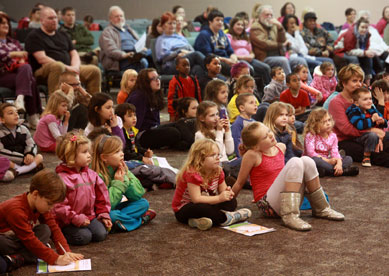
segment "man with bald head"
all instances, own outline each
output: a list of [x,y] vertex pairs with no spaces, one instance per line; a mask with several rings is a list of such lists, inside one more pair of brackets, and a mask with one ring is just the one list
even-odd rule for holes
[[[110,23],[104,30],[99,39],[99,45],[101,49],[100,54],[100,59],[104,69],[110,71],[123,71],[127,69],[134,69],[138,71],[148,67],[147,59],[142,56],[143,55],[135,52],[135,45],[138,39],[138,37],[135,31],[125,24],[125,18],[123,10],[118,6],[110,7],[108,15]],[[146,52],[142,52],[143,54],[147,54]]]
[[35,77],[39,80],[47,80],[48,88],[50,94],[58,88],[59,76],[66,71],[73,72],[80,75],[80,79],[85,85],[88,92],[95,93],[101,91],[101,73],[98,67],[94,65],[80,65],[80,59],[77,50],[75,50],[72,42],[64,32],[57,31],[58,23],[57,13],[50,7],[44,7],[41,11],[40,15],[41,21],[41,28],[33,31],[26,37],[25,47],[29,55],[29,59],[34,72]]

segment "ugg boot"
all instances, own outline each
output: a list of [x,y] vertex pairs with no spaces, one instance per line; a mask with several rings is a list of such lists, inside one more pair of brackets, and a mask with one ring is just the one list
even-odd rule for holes
[[302,231],[307,231],[312,229],[311,225],[303,220],[299,217],[300,213],[300,205],[301,197],[300,193],[290,192],[282,192],[281,195],[281,206],[280,215],[284,224],[288,227],[295,230]]
[[313,192],[309,194],[307,194],[307,197],[310,202],[312,208],[312,212],[313,216],[330,220],[342,221],[345,219],[344,215],[332,209],[331,208],[325,197],[324,191],[323,190],[321,186],[320,188]]

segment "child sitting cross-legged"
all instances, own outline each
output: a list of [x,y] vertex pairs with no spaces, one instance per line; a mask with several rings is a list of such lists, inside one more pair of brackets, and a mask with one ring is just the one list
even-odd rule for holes
[[196,76],[190,76],[190,64],[188,58],[182,57],[177,57],[175,62],[178,75],[173,76],[173,77],[169,83],[168,100],[168,110],[170,117],[170,121],[172,122],[177,120],[176,116],[176,111],[174,107],[175,106],[175,102],[184,97],[191,97],[195,98],[199,103],[202,100],[201,95],[201,91],[199,83]]
[[64,235],[69,244],[80,245],[86,245],[92,241],[97,242],[105,240],[108,231],[112,226],[109,214],[111,208],[108,191],[106,186],[97,173],[89,168],[91,161],[91,145],[89,140],[80,131],[72,131],[61,137],[60,136],[56,150],[57,157],[63,162],[56,167],[56,171],[66,185],[66,198],[62,203],[56,204],[53,210]]
[[[235,89],[235,93],[231,99],[227,106],[228,114],[229,114],[230,122],[233,123],[238,115],[240,113],[235,101],[238,96],[239,95],[243,93],[250,93],[254,95],[253,92],[254,92],[255,84],[254,79],[249,75],[241,75],[237,81]],[[256,100],[256,104],[258,107],[259,103],[258,100]]]
[[239,95],[236,99],[236,105],[240,112],[235,121],[231,127],[232,136],[234,141],[234,146],[235,154],[240,158],[238,147],[241,142],[241,132],[246,125],[255,121],[251,117],[256,114],[257,108],[257,101],[255,96],[251,93],[244,93]]
[[29,130],[23,125],[19,125],[19,116],[16,107],[10,103],[5,103],[0,105],[0,119],[1,123],[0,128],[0,155],[10,160],[10,167],[14,177],[17,175],[28,173],[34,170],[36,171],[43,168],[43,157],[41,154],[37,154],[37,147],[33,139]]
[[358,167],[353,167],[352,165],[353,159],[349,156],[341,156],[338,151],[338,140],[336,135],[333,131],[334,122],[326,109],[318,108],[311,112],[305,124],[304,137],[304,141],[305,149],[304,154],[310,157],[315,161],[320,177],[327,176],[353,176],[358,175],[359,171]]
[[177,220],[182,223],[187,224],[191,227],[196,227],[201,230],[207,230],[214,226],[227,226],[248,219],[251,215],[251,210],[245,208],[235,211],[237,204],[234,194],[229,186],[225,184],[223,171],[220,165],[220,153],[218,145],[212,140],[206,138],[195,141],[190,150],[186,161],[177,176],[177,186],[172,203],[172,207]]
[[[6,262],[6,268],[1,273],[8,272],[29,263],[36,263],[38,257],[51,265],[67,265],[74,261],[83,259],[83,255],[70,252],[68,244],[50,211],[56,203],[64,202],[66,195],[66,188],[60,177],[53,171],[49,169],[43,169],[32,177],[30,185],[29,192],[14,197],[0,204],[0,254]],[[57,251],[55,251],[48,246],[51,237]]]
[[307,119],[307,114],[305,114],[306,108],[310,106],[309,98],[307,93],[299,88],[301,88],[300,79],[297,73],[291,73],[286,77],[286,81],[288,88],[280,94],[280,101],[285,103],[289,103],[294,106],[296,119],[303,122]]
[[[383,118],[381,113],[376,109],[372,102],[372,98],[371,93],[367,88],[357,88],[352,94],[352,97],[354,102],[351,106],[347,108],[346,113],[348,118],[350,122],[353,126],[359,130],[365,130],[370,129],[374,127],[381,128],[387,128],[387,121]],[[384,137],[380,138],[376,133],[370,131],[362,134],[360,137],[356,138],[356,141],[364,143],[364,155],[362,163],[362,166],[369,167],[371,166],[370,155],[371,157],[371,152],[382,149],[382,139],[389,139],[388,131],[386,132]]]
[[122,131],[126,142],[124,149],[124,160],[136,160],[143,161],[143,163],[151,165],[153,164],[152,160],[150,159],[153,155],[153,151],[149,149],[143,149],[137,141],[136,136],[139,131],[135,127],[137,121],[136,112],[136,107],[132,104],[128,103],[124,103],[116,106],[115,110],[115,114],[120,117],[123,123]]
[[[128,169],[124,161],[123,145],[121,139],[116,136],[108,136],[103,134],[96,138],[93,145],[93,156],[91,168],[103,179],[108,189],[111,206],[110,216],[113,226],[111,231],[115,232],[128,231],[134,230],[153,219],[156,215],[155,211],[149,209],[149,204],[147,200],[142,197],[145,191],[140,182]],[[123,196],[126,200],[122,202]]]

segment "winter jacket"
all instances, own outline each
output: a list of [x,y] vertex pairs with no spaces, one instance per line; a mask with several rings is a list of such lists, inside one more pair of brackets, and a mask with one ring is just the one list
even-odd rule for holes
[[313,80],[311,84],[312,87],[318,90],[322,93],[323,97],[324,101],[325,100],[336,90],[337,82],[335,75],[330,78],[327,76],[322,74],[322,73],[319,68],[320,67],[316,67],[314,72],[314,76]]
[[16,132],[15,138],[13,134],[4,124],[0,124],[0,155],[1,155],[7,158],[11,161],[17,164],[23,164],[24,157],[28,154],[35,156],[37,153],[37,147],[33,139],[29,130],[25,126],[21,125],[16,126],[15,132]]
[[365,56],[365,51],[369,49],[370,43],[370,33],[367,33],[367,38],[366,36],[367,42],[365,48],[366,49],[361,49],[357,42],[357,39],[354,33],[354,27],[350,27],[346,32],[339,36],[335,43],[335,49],[334,53],[339,56],[343,58],[344,54],[361,57]]
[[286,36],[284,28],[274,25],[270,28],[266,26],[259,22],[255,22],[252,26],[250,32],[250,39],[256,59],[262,61],[269,56],[284,56],[283,44],[286,40]]
[[262,102],[267,102],[271,103],[275,101],[279,101],[281,92],[282,92],[287,89],[287,87],[285,83],[281,83],[273,79],[272,80],[264,89],[264,95],[262,99]]
[[96,218],[101,219],[103,218],[110,219],[109,213],[111,208],[108,191],[105,184],[95,171],[92,170],[87,167],[83,167],[79,172],[74,168],[67,167],[66,164],[61,164],[56,167],[56,171],[66,185],[66,197],[64,201],[55,205],[53,209],[58,224],[62,227],[72,224],[77,227],[81,227],[86,219],[92,220]]

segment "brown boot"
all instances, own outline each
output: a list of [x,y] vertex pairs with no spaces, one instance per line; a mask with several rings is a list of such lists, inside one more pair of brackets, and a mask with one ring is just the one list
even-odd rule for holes
[[281,195],[281,206],[280,215],[285,225],[290,228],[295,230],[302,231],[307,231],[312,229],[311,225],[306,222],[299,217],[300,213],[300,205],[301,197],[300,193],[288,192],[282,192]]
[[320,188],[313,192],[309,194],[307,194],[307,197],[310,202],[312,208],[312,212],[313,216],[330,220],[342,221],[345,219],[344,215],[332,209],[331,208],[325,197],[324,191],[323,190],[321,186]]

